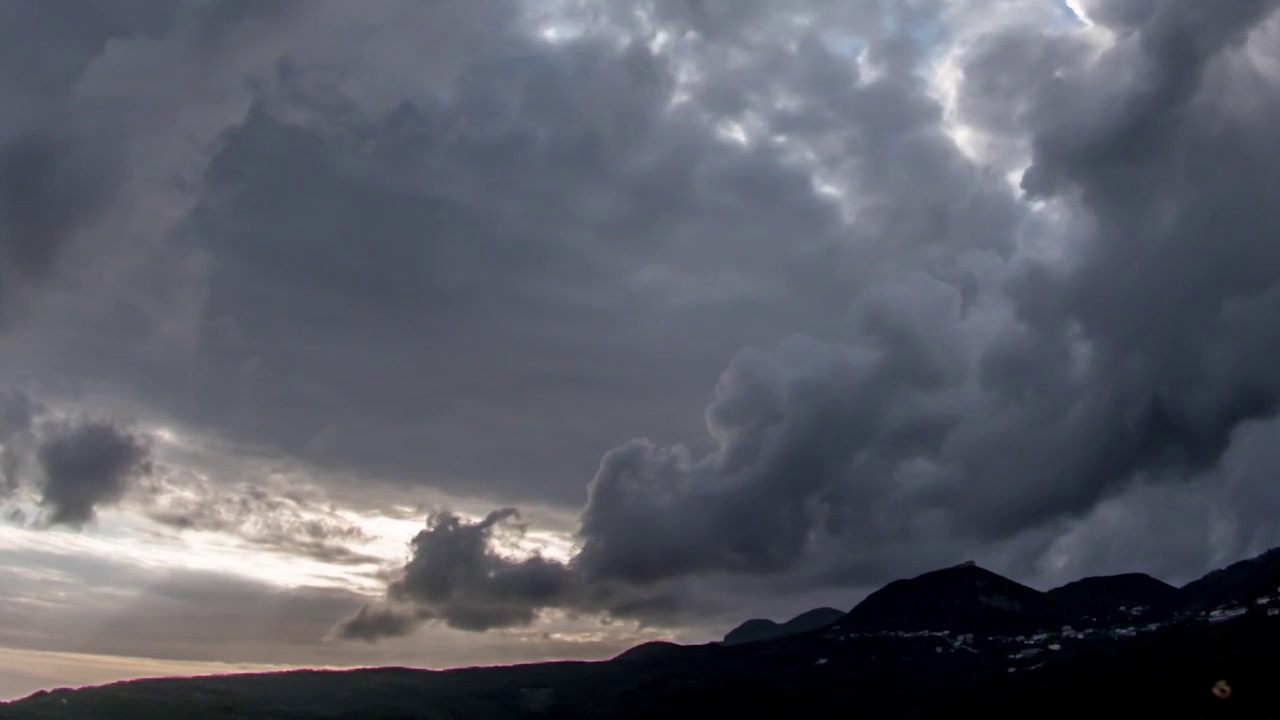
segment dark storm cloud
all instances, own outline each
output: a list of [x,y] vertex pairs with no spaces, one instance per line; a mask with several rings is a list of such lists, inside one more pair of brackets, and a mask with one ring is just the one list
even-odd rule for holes
[[372,641],[382,637],[408,634],[424,622],[437,621],[457,629],[477,631],[530,625],[542,610],[551,608],[629,618],[653,616],[676,609],[674,598],[665,588],[636,589],[603,582],[583,574],[577,566],[537,555],[516,559],[500,553],[496,533],[518,515],[513,508],[496,510],[476,522],[469,522],[448,511],[430,515],[427,526],[410,541],[410,559],[388,586],[389,606],[367,606],[339,625],[339,637]]
[[73,224],[79,209],[75,208],[76,183],[68,181],[67,186],[60,187],[61,173],[58,142],[51,136],[32,135],[15,139],[0,150],[0,212],[4,219],[3,245],[6,265],[31,274],[47,273],[69,224]]
[[[1191,0],[1152,4],[1145,21],[1082,75],[1060,85],[1041,110],[1043,126],[1034,134],[1035,159],[1022,184],[1032,194],[1050,193],[1063,181],[1079,183],[1089,196],[1103,189],[1104,175],[1124,174],[1131,180],[1157,163],[1171,160],[1170,151],[1184,146],[1188,138],[1175,134],[1185,121],[1195,124],[1193,104],[1209,66],[1277,7],[1275,0],[1246,0],[1212,8],[1202,2]],[[1117,77],[1124,84],[1115,87]]]
[[[6,49],[0,96],[7,111],[0,125],[0,317],[9,331],[13,322],[33,314],[29,304],[54,291],[60,277],[88,256],[104,272],[136,237],[118,237],[118,229],[99,225],[121,201],[117,193],[137,173],[128,156],[147,120],[162,113],[155,105],[137,115],[124,96],[128,94],[101,67],[131,56],[126,46],[162,48],[162,38],[173,29],[174,18],[186,16],[197,32],[209,23],[192,4],[139,0],[105,4],[75,0],[63,3],[16,4],[0,10],[0,42]],[[154,153],[150,161],[164,162]]]
[[[1280,113],[1280,103],[1258,71],[1233,50],[1251,29],[1278,6],[1273,2],[1243,2],[1211,11],[1201,2],[1160,3],[1140,29],[1101,58],[1092,72],[1062,85],[1051,108],[1097,108],[1090,117],[1064,112],[1036,134],[1034,161],[1023,182],[1030,192],[1076,197],[1096,226],[1066,267],[1034,267],[1015,284],[1014,296],[1028,329],[1025,342],[1051,348],[1073,332],[1089,345],[1087,373],[1073,384],[1092,429],[1082,429],[1073,453],[1079,460],[1078,471],[1102,486],[1136,473],[1185,475],[1213,468],[1229,445],[1231,433],[1245,420],[1272,416],[1280,399],[1280,377],[1273,369],[1280,358],[1280,335],[1264,318],[1280,309],[1280,253],[1270,239],[1280,228],[1280,213],[1269,199],[1280,184],[1280,167],[1258,159],[1273,156],[1280,146],[1266,129]],[[1109,82],[1124,68],[1138,69],[1118,98]],[[1092,500],[1088,494],[1063,500],[1082,510]],[[1073,386],[1065,376],[1050,376],[1062,390]],[[1029,349],[1009,347],[1011,356]]]
[[73,110],[72,90],[86,68],[112,38],[122,36],[153,37],[167,25],[174,3],[129,0],[109,6],[77,0],[63,3],[12,4],[0,10],[0,42],[6,49],[0,96],[8,112],[0,125],[0,315],[8,317],[17,311],[10,306],[28,286],[49,282],[61,257],[85,226],[108,205],[121,169],[109,160],[111,147],[81,112]]
[[[852,299],[899,253],[928,255],[929,273],[973,287],[973,258],[952,261],[959,252],[1005,251],[1020,210],[998,183],[973,171],[940,131],[940,110],[920,81],[899,75],[864,83],[855,64],[806,30],[779,40],[761,30],[784,12],[767,3],[707,3],[707,17],[751,41],[758,54],[728,55],[692,36],[676,53],[657,52],[638,37],[624,46],[590,36],[551,45],[516,36],[462,66],[455,82],[401,101],[387,115],[366,116],[327,94],[302,65],[281,63],[280,90],[227,132],[204,180],[207,201],[182,229],[182,246],[209,259],[195,350],[159,345],[135,308],[123,306],[68,336],[60,352],[43,358],[42,371],[92,377],[120,394],[136,395],[209,428],[355,471],[410,478],[429,466],[432,481],[454,491],[493,492],[513,499],[577,504],[600,456],[622,437],[643,433],[663,442],[698,435],[698,414],[724,361],[747,344],[771,346],[796,331],[846,337]],[[808,155],[824,160],[862,201],[857,238],[851,239],[837,203],[816,193]],[[791,144],[727,141],[717,124],[744,115],[758,115]],[[873,7],[811,4],[852,27],[877,28]],[[683,89],[693,100],[674,104],[684,70],[676,63],[698,63],[708,72]],[[683,10],[658,3],[658,22],[687,23]],[[507,439],[505,453],[490,451],[495,432]],[[170,283],[201,286],[200,274]]]
[[[384,117],[342,120],[336,128],[289,122],[264,104],[227,138],[209,173],[210,197],[183,235],[213,260],[201,350],[190,367],[137,365],[119,371],[154,396],[182,384],[192,419],[337,467],[406,479],[432,469],[430,481],[454,492],[489,492],[514,500],[578,504],[602,453],[634,433],[667,442],[700,434],[699,414],[724,363],[746,345],[773,346],[798,330],[826,337],[850,337],[854,299],[888,267],[924,263],[929,273],[974,295],[983,257],[1009,252],[1021,210],[999,179],[978,174],[951,144],[940,125],[942,111],[922,81],[907,74],[863,79],[856,65],[810,33],[794,54],[784,42],[757,39],[760,52],[727,58],[693,38],[683,60],[634,40],[624,46],[589,36],[552,45],[514,37],[498,55],[465,64],[447,89],[413,98]],[[828,162],[830,171],[858,200],[859,226],[846,226],[839,203],[815,192],[812,162]],[[716,125],[752,115],[788,141],[735,143]],[[706,65],[706,78],[680,89],[681,61]],[[299,79],[300,104],[317,103]],[[504,453],[491,452],[494,434],[503,436]],[[747,12],[735,25],[756,31]],[[118,341],[85,335],[85,345]]]
[[489,542],[492,531],[498,524],[515,516],[515,509],[493,511],[479,522],[469,524],[450,514],[432,515],[427,527],[410,542],[411,556],[402,576],[390,584],[388,595],[393,600],[414,600],[430,606],[453,626],[476,630],[532,622],[532,607],[558,605],[568,586],[568,576],[563,565],[538,557],[517,561],[506,560],[493,553]]
[[1174,584],[1182,584],[1239,558],[1256,556],[1280,544],[1280,528],[1271,520],[1280,509],[1280,497],[1274,481],[1280,462],[1276,439],[1280,438],[1280,422],[1274,420],[1244,422],[1232,434],[1232,443],[1217,467],[1188,484],[1144,484],[1128,494],[1102,502],[1085,517],[1056,533],[1043,557],[1037,559],[1037,573],[1049,586],[1090,574],[1125,572],[1135,566]]
[[0,43],[6,50],[6,61],[0,71],[0,95],[8,111],[0,122],[0,137],[7,137],[14,131],[38,127],[40,118],[46,118],[80,77],[91,60],[102,51],[106,43],[113,38],[154,38],[165,30],[180,4],[166,0],[123,0],[106,4],[90,0],[69,0],[56,3],[11,3],[0,7]]
[[407,636],[419,627],[424,619],[415,611],[385,607],[379,607],[366,604],[360,607],[356,614],[342,622],[337,629],[337,637],[348,640],[358,640],[374,643],[384,638]]
[[[834,209],[816,197],[804,172],[783,166],[768,148],[746,149],[711,140],[709,128],[692,118],[660,123],[673,83],[667,64],[636,45],[620,54],[605,44],[585,41],[555,50],[516,44],[512,56],[465,69],[456,94],[406,107],[382,123],[353,129],[368,141],[337,149],[318,135],[259,114],[232,138],[213,166],[213,180],[228,191],[192,235],[219,258],[208,311],[218,328],[235,327],[236,344],[211,347],[195,372],[200,410],[212,419],[321,457],[399,473],[421,465],[428,453],[440,470],[458,469],[457,486],[473,488],[479,474],[509,493],[529,487],[528,471],[536,473],[540,495],[575,503],[594,462],[622,428],[553,426],[538,419],[549,403],[566,419],[627,405],[648,428],[687,422],[659,403],[636,402],[635,397],[672,375],[644,349],[705,327],[712,347],[694,349],[679,362],[709,380],[746,329],[736,303],[760,292],[781,296],[790,281],[775,276],[775,268],[818,262],[786,254],[829,252],[837,226]],[[754,333],[775,334],[822,305],[830,285],[777,308],[786,319],[764,317]],[[741,257],[745,266],[716,289],[696,280],[718,266],[716,243]],[[675,267],[670,280],[688,287],[643,286],[632,268],[652,263],[655,282],[666,282],[662,267]],[[509,453],[489,453],[486,427],[507,427]],[[798,233],[798,247],[777,247],[771,240],[783,232]],[[576,445],[581,452],[546,451]]]
[[47,512],[47,522],[52,525],[61,524],[78,528],[93,518],[97,507],[119,501],[136,478],[150,471],[151,451],[145,438],[134,434],[108,421],[85,420],[81,421],[64,421],[43,434],[36,454],[44,476],[40,502]]
[[95,176],[104,169],[81,156],[73,145],[74,139],[57,130],[42,128],[12,138],[0,139],[0,314],[7,315],[13,312],[9,305],[26,287],[46,281],[55,269],[59,256],[74,239],[75,234],[109,199],[110,187]]
[[[1280,114],[1280,107],[1251,66],[1233,60],[1228,51],[1275,3],[1241,3],[1222,13],[1203,13],[1202,3],[1164,3],[1144,27],[1091,66],[1076,68],[1070,83],[1044,92],[1030,116],[1053,124],[1034,130],[1035,159],[1024,183],[1040,190],[1055,176],[1076,187],[1095,230],[1069,265],[1034,268],[1011,286],[1021,322],[986,347],[977,365],[983,393],[949,409],[945,392],[962,388],[958,356],[937,353],[937,329],[887,336],[881,361],[896,380],[867,383],[890,398],[869,403],[856,385],[829,384],[848,372],[820,371],[804,383],[814,403],[782,411],[787,393],[740,392],[727,395],[743,430],[725,439],[752,438],[745,452],[722,439],[720,453],[697,464],[638,446],[616,451],[626,462],[605,461],[584,521],[585,560],[595,552],[634,577],[681,571],[683,564],[728,568],[792,556],[824,513],[856,517],[911,484],[913,470],[923,476],[922,492],[893,519],[905,526],[923,509],[937,506],[958,531],[995,539],[1064,516],[1081,515],[1139,474],[1154,479],[1187,478],[1215,466],[1228,446],[1231,432],[1247,419],[1273,415],[1280,381],[1274,323],[1280,266],[1271,238],[1280,228],[1272,195],[1280,169],[1257,159],[1276,156],[1275,135],[1265,130]],[[744,538],[714,520],[720,513],[751,511],[776,506],[775,532]],[[693,518],[712,519],[698,543],[676,543],[649,557],[640,538],[664,537]],[[697,471],[720,467],[739,453],[753,458],[745,467],[762,473],[765,482],[718,472],[704,482]],[[1119,68],[1138,68],[1127,86],[1113,87]],[[848,533],[854,543],[870,527],[865,514]],[[908,416],[902,425],[877,416],[877,408]],[[802,369],[817,353],[780,364]],[[772,472],[776,446],[787,463]],[[719,414],[714,405],[708,419],[714,435]],[[596,507],[615,493],[624,499]]]
[[[822,520],[857,546],[875,526],[873,510],[893,507],[892,498],[919,480],[921,489],[892,518],[905,529],[930,506],[942,510],[937,526],[994,540],[1063,516],[1079,516],[1141,474],[1152,479],[1187,478],[1215,466],[1228,446],[1231,432],[1245,420],[1273,415],[1280,386],[1275,325],[1280,259],[1268,238],[1280,230],[1280,219],[1271,200],[1280,169],[1257,159],[1276,155],[1274,134],[1265,131],[1280,109],[1253,69],[1224,55],[1275,3],[1241,3],[1221,13],[1197,14],[1198,3],[1165,3],[1140,30],[1091,66],[1076,68],[1071,83],[1034,97],[1049,104],[1029,112],[1053,124],[1034,130],[1035,157],[1024,183],[1038,189],[1055,176],[1073,184],[1095,229],[1073,264],[1029,269],[1011,285],[1022,325],[1007,329],[984,349],[976,365],[981,393],[964,387],[963,355],[940,352],[938,325],[890,327],[877,351],[862,358],[866,383],[858,383],[858,354],[823,369],[823,353],[786,348],[766,358],[799,376],[790,384],[746,382],[744,368],[732,366],[707,420],[722,449],[698,463],[666,450],[631,445],[605,457],[583,524],[584,557],[637,579],[696,569],[787,566]],[[1120,67],[1141,69],[1108,100]],[[651,554],[653,538],[681,538]],[[741,532],[753,523],[772,530],[758,535]],[[735,421],[732,433],[719,426],[726,415]],[[895,307],[905,315],[911,301],[904,297]],[[836,530],[831,523],[847,519],[854,525]]]
[[[793,567],[809,547],[815,533],[832,532],[854,547],[886,545],[896,534],[913,532],[908,512],[893,512],[901,494],[912,492],[914,462],[925,475],[932,471],[925,456],[963,419],[959,411],[930,394],[950,389],[963,378],[945,344],[924,344],[902,317],[875,316],[883,326],[884,345],[854,349],[797,335],[775,351],[744,351],[723,375],[707,415],[708,428],[720,445],[715,453],[696,459],[682,448],[662,448],[636,441],[607,453],[592,484],[580,531],[585,542],[580,561],[592,574],[643,583],[677,575],[711,571],[747,573],[779,572]],[[960,294],[939,283],[933,312],[958,317]],[[901,510],[915,511],[921,500],[910,498]]]
[[[959,288],[918,274],[865,289],[855,300],[853,338],[831,343],[797,335],[775,351],[746,351],[725,371],[705,419],[718,449],[707,455],[635,440],[604,455],[579,530],[583,550],[569,565],[588,582],[611,580],[638,586],[697,573],[765,574],[800,569],[817,547],[846,556],[865,582],[910,563],[910,557],[884,563],[900,539],[990,543],[1080,518],[1121,496],[1135,482],[1191,481],[1217,467],[1242,422],[1273,416],[1280,396],[1280,336],[1272,319],[1280,310],[1280,258],[1271,239],[1280,231],[1280,216],[1270,199],[1280,184],[1275,134],[1267,130],[1280,115],[1272,82],[1238,54],[1240,41],[1276,4],[1251,1],[1214,14],[1191,2],[1161,4],[1097,60],[1069,44],[1050,49],[1002,37],[1003,62],[979,54],[966,70],[966,88],[981,87],[986,72],[1005,73],[990,84],[990,99],[1017,97],[1026,107],[1017,119],[1030,135],[1033,162],[1023,181],[1029,192],[1059,199],[1083,239],[1067,249],[1067,262],[1018,261],[1002,286],[1013,303],[1011,324],[989,297],[969,319]],[[1257,526],[1241,493],[1230,503],[1235,523]],[[968,117],[990,129],[997,117],[972,97]],[[1008,65],[1034,52],[1033,71],[1010,76]],[[543,607],[514,588],[508,597],[524,610]],[[1052,535],[1034,541],[1046,553]],[[1154,529],[1163,537],[1177,530],[1167,525]]]

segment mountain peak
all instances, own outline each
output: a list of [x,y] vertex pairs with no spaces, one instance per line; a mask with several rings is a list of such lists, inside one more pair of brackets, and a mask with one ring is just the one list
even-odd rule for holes
[[1105,622],[1140,616],[1149,619],[1166,616],[1180,607],[1182,594],[1178,589],[1146,574],[1138,573],[1127,573],[1115,575],[1087,577],[1050,590],[1047,595],[1060,605],[1073,621],[1086,617]]
[[1257,556],[1237,562],[1227,567],[1212,571],[1201,578],[1182,587],[1181,591],[1193,609],[1204,610],[1232,601],[1251,601],[1256,598],[1280,591],[1280,546]]
[[941,630],[987,633],[1007,632],[1013,634],[1060,625],[1061,616],[1045,594],[1005,578],[970,561],[888,584],[859,603],[840,623],[842,627],[865,632]]
[[746,621],[725,635],[723,644],[738,644],[780,638],[807,632],[829,626],[842,618],[846,614],[833,608],[823,607],[807,611],[784,623],[780,624],[768,619],[757,618]]

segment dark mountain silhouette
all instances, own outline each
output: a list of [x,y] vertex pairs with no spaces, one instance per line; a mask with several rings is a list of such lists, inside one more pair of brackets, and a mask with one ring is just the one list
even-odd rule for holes
[[837,623],[839,627],[856,632],[915,631],[950,631],[960,633],[993,634],[1018,634],[1063,626],[1064,616],[1046,594],[969,563],[923,574],[914,578],[895,581],[869,596]]
[[679,651],[683,646],[668,641],[652,641],[631,648],[614,657],[612,661],[623,662],[642,662],[669,655],[672,651]]
[[1225,568],[1210,572],[1203,577],[1184,586],[1182,592],[1186,609],[1193,611],[1204,611],[1238,602],[1251,602],[1261,597],[1280,593],[1280,548],[1276,548],[1256,557],[1238,562]]
[[780,624],[768,619],[753,619],[745,622],[724,636],[723,643],[728,645],[765,640],[771,640],[816,630],[832,625],[844,616],[844,612],[831,608],[817,608],[803,613],[788,621]]
[[[1280,685],[1274,678],[1280,659],[1280,592],[1275,587],[1280,554],[1275,551],[1206,576],[1178,591],[1140,574],[1091,578],[1043,594],[968,563],[889,584],[830,626],[777,638],[742,643],[683,646],[670,643],[647,643],[606,662],[565,662],[439,671],[388,668],[338,672],[309,671],[216,677],[145,680],[82,689],[45,692],[0,707],[0,720],[179,718],[238,718],[245,720],[464,718],[641,718],[772,717],[843,718],[860,716],[904,718],[1073,718],[1120,709],[1155,718],[1280,718]],[[1089,606],[1105,618],[1110,602],[1154,602],[1161,598],[1183,598],[1227,612],[1172,615],[1164,620],[1135,626],[1127,617],[1115,626],[1021,634],[1059,622],[1063,613]],[[1214,688],[1230,687],[1229,699],[1215,697]]]
[[1139,573],[1130,573],[1118,575],[1090,577],[1063,585],[1048,592],[1049,598],[1055,602],[1071,623],[1085,626],[1121,622],[1127,619],[1140,618],[1146,622],[1167,618],[1182,609],[1183,597],[1178,589],[1151,576]]

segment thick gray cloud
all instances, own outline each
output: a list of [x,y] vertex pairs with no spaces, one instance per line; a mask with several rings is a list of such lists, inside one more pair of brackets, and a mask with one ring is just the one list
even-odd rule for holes
[[[1014,276],[1011,291],[1020,320],[990,343],[978,358],[975,389],[960,353],[946,352],[938,327],[958,314],[943,302],[941,324],[892,327],[868,353],[794,342],[773,354],[744,356],[727,372],[707,421],[721,449],[697,463],[670,450],[633,444],[606,455],[584,518],[585,558],[635,579],[706,569],[774,569],[792,564],[821,523],[858,545],[875,533],[874,511],[904,492],[917,496],[895,510],[892,522],[905,528],[927,508],[939,508],[941,528],[997,539],[1051,520],[1085,513],[1136,477],[1183,480],[1216,466],[1241,422],[1274,414],[1279,396],[1275,329],[1260,319],[1274,314],[1280,273],[1269,238],[1280,226],[1268,189],[1277,187],[1277,169],[1253,159],[1274,155],[1274,135],[1262,129],[1280,113],[1256,72],[1227,51],[1276,4],[1243,3],[1199,25],[1198,3],[1164,3],[1140,30],[1090,65],[1076,69],[1070,82],[1038,96],[1048,105],[1029,110],[1047,124],[1033,130],[1034,162],[1023,184],[1041,193],[1052,191],[1051,177],[1071,183],[1095,230],[1076,247],[1072,263],[1033,266]],[[927,301],[918,294],[891,305],[899,315]],[[1140,69],[1126,86],[1111,88],[1121,68]],[[832,519],[853,519],[851,526],[833,527]]]
[[365,604],[352,616],[340,623],[337,629],[338,637],[348,640],[358,640],[373,643],[388,637],[400,637],[410,634],[419,627],[425,618],[410,610],[381,607]]
[[[746,343],[772,345],[796,331],[849,335],[849,303],[899,250],[933,255],[929,270],[957,283],[973,282],[971,268],[948,259],[952,254],[1007,249],[1019,211],[1007,189],[974,173],[936,125],[941,112],[920,84],[872,83],[860,88],[858,70],[814,40],[794,59],[778,50],[725,70],[724,77],[692,89],[698,104],[669,110],[676,84],[674,63],[635,43],[620,51],[600,41],[582,40],[555,47],[517,43],[506,57],[464,70],[460,92],[414,102],[379,124],[353,127],[360,144],[335,148],[309,130],[286,126],[264,114],[253,119],[214,162],[212,175],[230,188],[200,239],[221,255],[208,306],[220,332],[197,372],[201,411],[292,448],[396,475],[428,462],[460,490],[482,483],[507,497],[577,503],[600,455],[620,437],[639,432],[662,439],[696,436],[704,399],[722,364]],[[814,193],[812,171],[791,157],[811,150],[864,155],[860,165],[834,169],[857,188],[866,222],[853,244],[837,204]],[[792,136],[794,145],[738,144],[715,136],[718,117],[739,113],[773,113],[767,124]],[[489,452],[493,428],[503,428],[505,453]],[[771,100],[798,93],[783,110],[770,109]],[[646,393],[657,386],[671,401],[649,402]],[[284,326],[296,340],[286,347],[275,341]],[[569,421],[545,423],[547,406]],[[344,418],[361,407],[359,423]],[[313,319],[296,321],[305,306]]]
[[[778,283],[770,269],[786,261],[769,240],[784,230],[830,243],[836,213],[813,195],[805,173],[778,167],[770,154],[713,142],[702,123],[656,124],[671,89],[670,69],[639,46],[620,54],[603,44],[584,43],[552,53],[538,47],[467,71],[456,96],[422,101],[377,124],[350,129],[372,145],[334,148],[312,131],[257,114],[214,161],[211,178],[229,194],[209,211],[210,225],[192,236],[218,256],[207,312],[217,329],[194,371],[197,406],[206,419],[329,461],[400,475],[428,460],[455,490],[485,482],[506,492],[576,503],[597,456],[631,423],[696,427],[696,403],[683,417],[661,403],[638,403],[635,398],[672,375],[640,347],[677,341],[687,330],[706,329],[711,343],[679,359],[690,370],[686,392],[693,397],[737,343],[743,317],[734,299]],[[696,262],[691,278],[713,269],[716,252],[696,245],[710,232],[724,233],[725,252],[738,252],[754,266],[706,299],[678,297],[698,287],[645,287],[634,266]],[[550,425],[540,419],[549,402],[562,417],[596,416],[626,404],[636,416],[610,424]],[[772,334],[814,312],[823,298],[810,295],[754,333]],[[724,189],[712,206],[693,198],[699,175]],[[492,454],[486,428],[504,428],[509,451]],[[494,106],[499,87],[522,102]],[[292,343],[277,342],[286,328]]]
[[[71,278],[86,287],[94,274],[115,275],[116,264],[126,261],[130,244],[149,240],[143,227],[121,228],[131,202],[134,209],[158,199],[133,197],[125,189],[140,190],[141,169],[134,165],[142,136],[151,136],[149,122],[162,123],[166,109],[153,98],[135,97],[136,105],[123,98],[109,68],[165,54],[161,38],[167,33],[198,35],[214,21],[194,3],[167,3],[148,0],[130,0],[109,6],[76,0],[47,7],[7,8],[3,42],[12,53],[6,62],[4,100],[12,110],[0,126],[0,310],[7,325],[48,319],[50,286]],[[165,80],[153,74],[157,94],[165,89]],[[150,160],[159,168],[166,160],[154,151]],[[165,212],[153,204],[154,221],[159,222]],[[168,72],[181,72],[175,63]]]
[[[1006,252],[1021,209],[997,178],[984,178],[953,148],[937,122],[942,114],[922,83],[901,74],[873,82],[839,49],[802,27],[783,38],[751,37],[756,52],[725,55],[693,35],[672,51],[635,37],[624,44],[593,35],[552,45],[491,28],[503,51],[464,62],[455,78],[369,114],[287,60],[240,124],[227,131],[202,180],[206,198],[166,252],[190,251],[205,260],[166,285],[200,287],[196,345],[183,349],[161,341],[132,305],[105,306],[55,354],[40,358],[43,371],[94,379],[115,394],[139,397],[207,430],[274,446],[329,466],[417,482],[425,466],[433,483],[455,492],[493,493],[509,500],[578,504],[601,455],[627,435],[642,434],[664,442],[699,436],[699,413],[724,362],[746,345],[772,346],[796,331],[847,337],[850,303],[881,270],[920,255],[929,272],[976,290],[973,265],[988,251]],[[863,221],[852,240],[839,203],[814,191],[815,162],[848,187]],[[782,12],[760,3],[750,12],[712,3],[707,12],[753,36]],[[869,7],[834,11],[846,23],[876,27]],[[745,145],[722,135],[729,120],[761,136]],[[872,57],[910,65],[881,43]],[[491,452],[493,437],[503,437],[504,453]],[[709,72],[687,80],[695,63]]]
[[[1257,320],[1274,309],[1280,258],[1266,239],[1280,226],[1280,218],[1264,190],[1277,184],[1277,170],[1253,160],[1276,150],[1274,139],[1263,130],[1280,108],[1258,84],[1267,82],[1232,49],[1276,3],[1233,4],[1231,11],[1207,13],[1199,3],[1163,3],[1136,32],[1052,92],[1034,142],[1034,161],[1022,182],[1031,193],[1057,195],[1087,213],[1095,229],[1072,249],[1071,263],[1032,266],[1014,281],[1013,293],[1024,328],[991,357],[995,368],[1037,362],[1042,378],[1026,389],[1074,411],[1075,421],[1057,429],[1070,476],[1090,479],[1060,484],[1059,504],[1076,512],[1088,509],[1100,491],[1137,474],[1184,477],[1213,467],[1227,448],[1231,432],[1244,421],[1275,413],[1280,378],[1271,371],[1278,347],[1274,330]],[[1087,354],[1080,367],[1039,363],[1046,347],[1077,348]],[[1054,506],[1009,508],[1033,518]],[[1112,85],[1119,76],[1130,79],[1121,89]]]
[[35,428],[37,420],[45,409],[27,393],[21,389],[10,387],[0,391],[0,500],[17,489],[22,471],[32,451],[35,440]]
[[497,509],[476,522],[468,522],[447,510],[429,516],[427,526],[410,541],[410,559],[388,585],[387,599],[391,605],[367,605],[339,625],[338,634],[342,638],[375,641],[382,637],[408,634],[424,622],[438,621],[456,629],[476,631],[530,625],[542,610],[556,609],[626,618],[654,617],[676,610],[676,598],[668,588],[639,589],[616,584],[583,572],[577,565],[535,555],[517,559],[501,552],[495,533],[514,529],[505,524],[519,515],[513,508]]
[[[1257,159],[1276,155],[1274,134],[1265,130],[1280,114],[1272,79],[1239,55],[1240,40],[1275,9],[1275,2],[1242,3],[1218,14],[1190,1],[1125,15],[1133,31],[1096,59],[1081,45],[1036,43],[1011,31],[977,54],[965,69],[964,88],[985,89],[960,110],[988,133],[1028,132],[1032,163],[1022,182],[1032,196],[1052,198],[1074,213],[1078,237],[1063,260],[1020,259],[1002,281],[1012,316],[986,299],[970,318],[961,288],[920,275],[861,289],[854,300],[853,337],[834,343],[797,335],[774,351],[746,350],[723,375],[705,419],[717,449],[707,454],[636,440],[607,453],[592,484],[581,527],[582,551],[571,564],[587,577],[643,584],[699,573],[775,573],[804,567],[816,550],[847,554],[865,582],[893,569],[873,559],[877,552],[891,553],[899,537],[999,541],[1090,514],[1141,482],[1208,482],[1244,422],[1273,416],[1280,397],[1280,343],[1271,322],[1280,293],[1280,260],[1268,240],[1280,227],[1271,193],[1280,183],[1277,169]],[[1025,107],[1010,120],[982,104],[1011,99]],[[1239,495],[1233,522],[1256,526]],[[1183,556],[1191,567],[1207,562],[1193,552]],[[1173,520],[1158,535],[1176,533]],[[1047,552],[1049,535],[1036,542]]]
[[81,421],[65,421],[45,432],[36,453],[44,478],[40,502],[47,512],[47,522],[52,525],[61,524],[78,527],[94,518],[97,506],[119,502],[137,477],[150,471],[151,451],[145,438],[134,434],[109,421],[85,420]]
[[0,312],[11,313],[9,305],[26,286],[45,281],[54,270],[60,254],[82,224],[106,203],[109,189],[92,176],[96,169],[80,162],[68,141],[56,130],[42,129],[4,141],[0,146],[0,296]]
[[469,524],[448,513],[431,516],[427,528],[411,540],[411,556],[402,576],[389,585],[390,599],[419,601],[432,607],[453,626],[478,630],[514,624],[528,624],[533,618],[530,608],[559,604],[567,589],[569,579],[564,565],[538,557],[517,561],[506,560],[495,554],[489,544],[490,534],[498,524],[514,516],[515,510],[510,508],[493,512],[478,522]]

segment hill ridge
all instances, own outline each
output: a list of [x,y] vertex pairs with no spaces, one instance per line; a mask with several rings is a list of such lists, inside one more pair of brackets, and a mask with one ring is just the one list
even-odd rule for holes
[[[1230,680],[1233,717],[1265,717],[1280,706],[1280,689],[1271,673],[1280,663],[1280,552],[1273,551],[1208,574],[1179,589],[1139,573],[1084,578],[1043,593],[968,562],[889,583],[827,627],[770,640],[732,644],[681,645],[659,642],[644,644],[603,662],[561,662],[441,671],[367,668],[345,672],[296,670],[279,673],[131,681],[93,688],[47,692],[0,706],[0,720],[181,717],[253,720],[482,717],[489,718],[704,718],[710,714],[836,718],[856,713],[888,717],[947,718],[973,710],[985,718],[1072,717],[1121,703],[1154,717],[1216,717],[1225,709],[1210,691],[1218,680]],[[1087,628],[1039,626],[1060,619],[1061,598],[1082,590],[1103,589],[1109,597],[1135,592],[1179,598],[1177,610],[1163,617],[1120,615],[1110,624]],[[1183,600],[1227,599],[1209,611],[1192,609]]]

